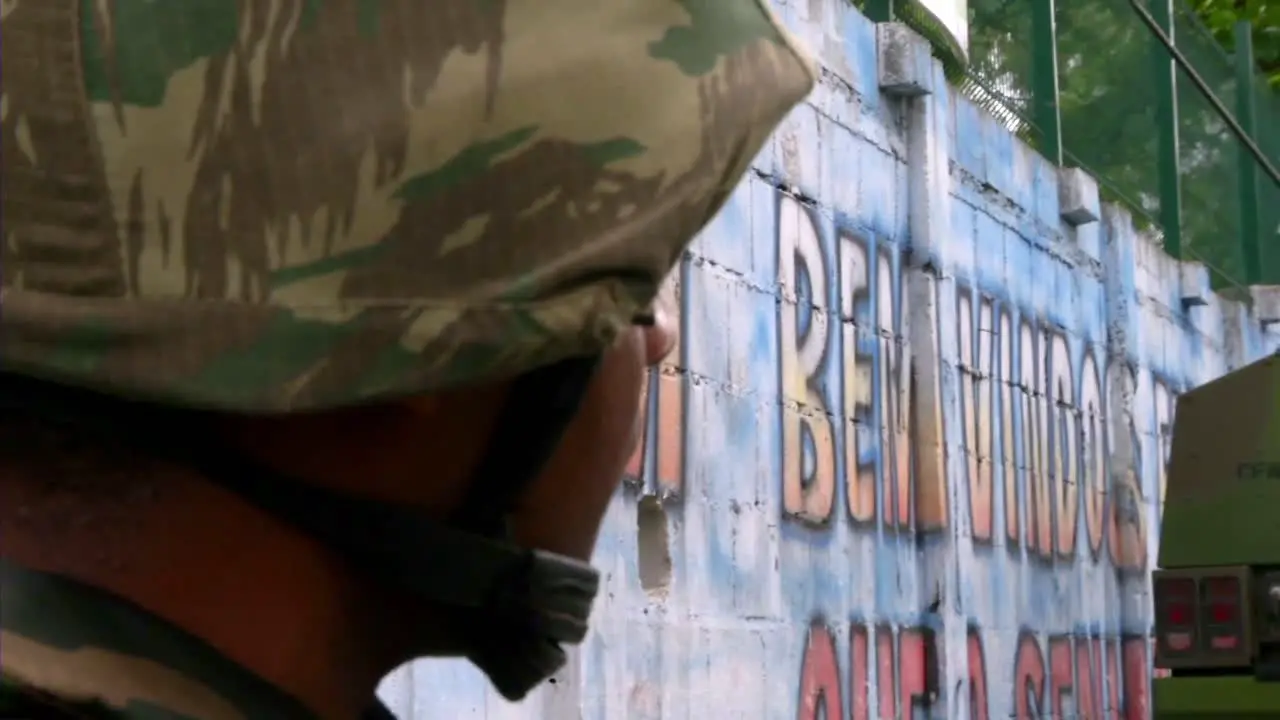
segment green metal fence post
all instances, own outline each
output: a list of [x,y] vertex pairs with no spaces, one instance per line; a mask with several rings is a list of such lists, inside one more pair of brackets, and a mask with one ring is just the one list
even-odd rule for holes
[[[1153,37],[1151,41],[1152,47],[1153,76],[1156,94],[1157,143],[1160,205],[1160,222],[1163,232],[1165,253],[1176,259],[1181,259],[1181,198],[1176,81],[1176,69],[1172,56],[1164,46]],[[1177,40],[1173,31],[1172,0],[1148,0],[1148,10],[1167,37]]]
[[889,22],[893,20],[893,0],[866,0],[864,10],[866,17],[874,22]]
[[[1240,240],[1246,283],[1252,285],[1261,281],[1259,176],[1256,160],[1246,149],[1243,144],[1235,143],[1238,149],[1240,206]],[[1255,62],[1252,41],[1252,25],[1247,21],[1238,21],[1235,26],[1235,46],[1237,98],[1236,117],[1243,131],[1250,137],[1256,137],[1256,101],[1254,80]]]
[[1063,156],[1058,77],[1058,57],[1056,39],[1055,0],[1033,0],[1032,29],[1032,87],[1033,121],[1039,130],[1039,151],[1056,166],[1063,165]]

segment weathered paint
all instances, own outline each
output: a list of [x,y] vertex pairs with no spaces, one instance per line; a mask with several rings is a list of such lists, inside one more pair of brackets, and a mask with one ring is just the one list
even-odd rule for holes
[[423,662],[397,672],[382,691],[402,717],[649,719],[967,717],[1147,718],[1150,692],[1150,573],[1154,560],[1175,395],[1280,345],[1243,306],[1211,296],[1203,307],[1183,307],[1178,264],[1134,231],[1128,216],[1104,207],[1101,222],[1072,229],[1059,220],[1057,172],[977,108],[947,92],[936,67],[934,94],[906,106],[877,92],[875,27],[842,0],[812,0],[779,9],[824,60],[823,84],[788,121],[672,279],[682,307],[682,343],[644,397],[649,427],[603,529],[596,559],[605,576],[592,634],[564,674],[519,707],[505,704],[463,663]]

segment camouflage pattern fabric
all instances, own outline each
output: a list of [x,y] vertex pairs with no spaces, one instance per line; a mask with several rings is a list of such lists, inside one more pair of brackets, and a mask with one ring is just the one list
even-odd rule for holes
[[299,703],[227,659],[206,644],[116,596],[66,579],[25,569],[0,558],[0,717],[25,717],[18,708],[40,707],[40,718],[55,717],[55,710],[70,718],[118,718],[122,720],[310,720],[315,717]]
[[761,0],[3,0],[2,9],[3,244],[0,248],[0,369],[128,396],[183,406],[262,412],[322,409],[508,376],[569,356],[598,352],[646,306],[690,239],[716,213],[779,121],[813,87],[815,69]]

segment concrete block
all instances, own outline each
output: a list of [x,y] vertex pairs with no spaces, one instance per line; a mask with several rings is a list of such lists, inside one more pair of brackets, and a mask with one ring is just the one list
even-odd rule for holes
[[1207,305],[1212,292],[1207,268],[1201,263],[1195,262],[1179,262],[1179,283],[1181,304],[1184,310],[1189,308]]
[[1280,324],[1280,285],[1267,285],[1263,286],[1250,286],[1250,292],[1253,303],[1254,313],[1258,318],[1264,328],[1269,328]]
[[879,88],[882,92],[892,97],[918,97],[932,93],[932,48],[927,40],[904,24],[895,22],[877,24],[877,57]]
[[1096,222],[1100,219],[1100,202],[1097,181],[1081,168],[1060,168],[1058,172],[1060,213],[1063,220],[1075,227]]

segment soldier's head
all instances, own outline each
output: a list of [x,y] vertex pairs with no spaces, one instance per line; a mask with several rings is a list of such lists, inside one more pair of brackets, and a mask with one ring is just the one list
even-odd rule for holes
[[581,642],[599,578],[585,560],[634,438],[643,373],[674,341],[670,315],[652,310],[660,287],[694,236],[721,207],[784,114],[810,90],[816,72],[763,3],[549,2],[286,2],[280,3],[15,3],[4,11],[3,241],[0,245],[0,407],[5,409],[0,510],[5,556],[125,594],[316,704],[342,705],[333,688],[299,688],[324,663],[345,656],[344,687],[424,651],[466,656],[509,698],[521,697],[564,662],[561,644]]
[[[510,552],[530,547],[582,561],[589,558],[603,514],[638,435],[639,399],[647,368],[667,354],[677,329],[668,307],[659,302],[651,320],[624,331],[596,362],[582,364],[580,379],[555,376],[500,380],[400,400],[294,415],[255,416],[128,406],[130,417],[110,416],[110,421],[163,425],[176,434],[203,438],[194,461],[128,432],[117,436],[26,406],[0,411],[0,533],[4,556],[30,567],[66,575],[129,598],[218,646],[232,658],[316,705],[345,709],[367,697],[368,684],[404,660],[424,655],[471,656],[514,698],[559,666],[555,643],[581,637],[594,589],[585,565],[565,579],[581,584],[569,597],[568,632],[561,636],[526,633],[542,616],[494,616],[479,602],[452,606],[449,591],[432,598],[433,570],[454,577],[469,564],[504,560],[471,556],[467,547],[400,548],[401,555],[424,549],[430,557],[453,553],[462,570],[426,564],[365,568],[362,562],[383,563],[374,548],[320,544],[302,527],[239,494],[223,472],[250,471],[269,488],[276,476],[331,493],[338,502],[374,501],[375,513],[371,520],[344,518],[332,528],[339,534],[376,532],[368,523],[424,519],[469,527],[465,512],[489,510],[477,497],[507,506],[508,499],[475,495],[477,481],[499,495],[509,493]],[[522,441],[557,423],[565,408],[521,404],[567,392],[574,409],[541,460],[518,460],[505,471],[532,473],[527,483],[514,476],[478,479],[495,457],[528,452]],[[321,687],[329,662],[340,663],[352,689],[346,698],[340,686]],[[508,665],[522,641],[536,648],[526,667]],[[9,376],[0,385],[38,392],[47,389]],[[474,529],[501,542],[503,533],[481,521]],[[296,666],[300,654],[315,657],[315,674]],[[389,534],[385,542],[415,543],[413,529],[406,535]],[[487,626],[496,631],[477,646],[474,629]],[[116,406],[90,404],[84,411],[109,415]],[[404,510],[407,516],[380,518],[376,510]],[[520,593],[520,587],[493,587],[482,592]],[[78,391],[64,398],[77,406],[85,399]],[[418,584],[401,574],[423,572]],[[556,602],[533,594],[532,604]]]

